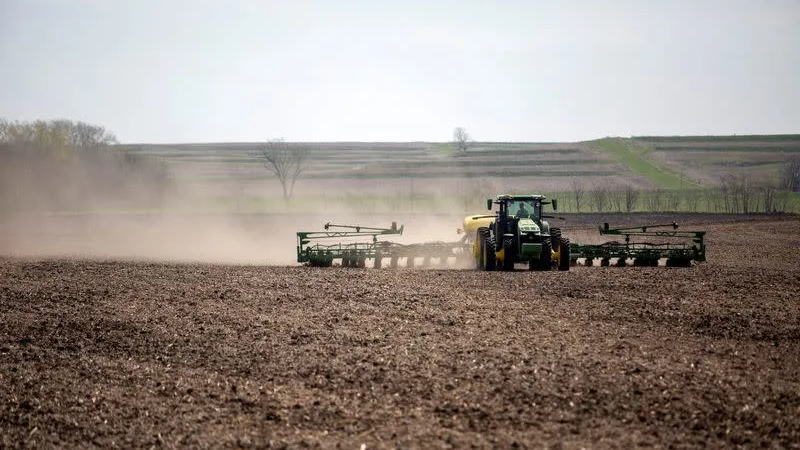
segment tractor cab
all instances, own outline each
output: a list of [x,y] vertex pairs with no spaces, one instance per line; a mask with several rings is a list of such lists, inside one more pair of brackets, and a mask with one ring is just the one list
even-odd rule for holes
[[542,209],[543,205],[552,204],[554,211],[557,207],[557,202],[554,200],[550,202],[546,201],[544,196],[540,195],[499,195],[496,200],[487,199],[487,208],[491,210],[493,204],[499,205],[498,218],[498,222],[505,224],[508,222],[516,222],[527,227],[534,226],[539,230],[548,228],[547,223],[543,221]]

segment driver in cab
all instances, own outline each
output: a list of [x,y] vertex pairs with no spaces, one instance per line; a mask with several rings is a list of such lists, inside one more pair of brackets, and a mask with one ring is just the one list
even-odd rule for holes
[[525,207],[525,203],[520,203],[519,209],[518,210],[515,216],[517,218],[529,218],[530,213]]

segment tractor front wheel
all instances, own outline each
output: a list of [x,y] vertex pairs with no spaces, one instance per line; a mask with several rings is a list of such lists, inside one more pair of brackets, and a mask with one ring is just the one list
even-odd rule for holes
[[552,269],[552,246],[550,240],[542,240],[542,247],[539,260],[531,260],[529,264],[531,270],[543,271],[547,271]]
[[488,271],[492,271],[496,269],[496,247],[495,238],[489,236],[484,239],[483,262],[483,266],[484,270]]
[[514,246],[514,242],[513,238],[505,238],[503,241],[503,252],[504,256],[503,260],[502,269],[505,271],[510,271],[514,269],[514,263],[516,258]]

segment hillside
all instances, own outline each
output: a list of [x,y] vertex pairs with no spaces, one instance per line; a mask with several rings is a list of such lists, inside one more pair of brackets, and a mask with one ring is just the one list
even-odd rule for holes
[[[630,138],[608,138],[576,143],[520,143],[476,142],[467,152],[458,153],[448,143],[370,143],[366,142],[294,143],[310,149],[309,165],[297,181],[296,196],[299,203],[346,201],[362,206],[366,203],[389,203],[400,209],[417,206],[443,198],[470,207],[467,203],[498,192],[532,192],[557,193],[571,191],[576,183],[588,189],[596,186],[615,191],[631,185],[637,190],[670,189],[694,189],[715,187],[725,174],[748,175],[759,181],[777,179],[784,162],[794,155],[800,156],[800,135],[776,135],[772,136],[641,136]],[[131,152],[160,159],[171,171],[176,180],[208,195],[219,203],[244,202],[256,209],[281,203],[279,186],[273,175],[264,167],[259,143],[210,143],[206,144],[128,144],[119,147]]]

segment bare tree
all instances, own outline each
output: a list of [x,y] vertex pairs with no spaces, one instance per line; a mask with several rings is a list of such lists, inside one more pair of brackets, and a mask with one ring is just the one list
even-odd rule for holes
[[630,185],[626,185],[624,192],[624,200],[625,212],[630,212],[637,208],[636,207],[640,193],[637,189]]
[[681,192],[683,192],[686,206],[688,211],[693,212],[697,212],[699,203],[701,197],[705,197],[709,203],[708,199],[714,192],[703,192],[696,190],[685,190]]
[[781,188],[788,191],[793,192],[800,191],[800,156],[794,156],[786,162],[783,170],[781,182]]
[[724,212],[724,196],[721,188],[715,188],[705,192],[706,202],[707,208],[716,212]]
[[789,206],[790,192],[783,190],[778,190],[776,194],[775,201],[775,212],[785,212]]
[[608,191],[604,186],[599,186],[589,192],[589,196],[596,211],[601,212],[605,210],[607,206],[608,202]]
[[572,194],[575,201],[575,208],[576,212],[580,212],[582,203],[585,193],[585,189],[583,185],[577,178],[573,178],[572,183],[571,181]]
[[669,211],[678,211],[680,208],[680,196],[681,192],[677,190],[673,190],[665,192],[666,208]]
[[773,183],[769,182],[764,182],[756,188],[760,197],[760,202],[764,212],[769,213],[773,213],[780,212],[779,208],[779,199],[778,197],[779,191]]
[[658,212],[662,210],[662,192],[658,189],[653,189],[646,198],[647,207],[648,211],[653,212]]
[[743,213],[749,213],[754,211],[753,207],[757,200],[755,189],[752,180],[749,176],[743,175],[738,178],[738,195],[739,195]]
[[727,174],[721,178],[720,188],[725,205],[725,211],[729,213],[748,213],[753,212],[754,203],[757,202],[756,191],[755,187],[750,177],[746,175],[737,175]]
[[309,152],[307,147],[292,146],[282,140],[274,140],[268,142],[262,146],[260,153],[264,160],[264,166],[275,174],[282,186],[283,196],[284,200],[288,200],[292,197],[295,184],[301,173],[307,168]]
[[453,143],[459,152],[466,152],[472,141],[469,135],[464,128],[460,127],[456,127],[453,132]]
[[608,203],[613,207],[614,211],[618,212],[622,212],[624,207],[625,197],[624,191],[620,187],[616,186],[613,190],[609,190],[607,195],[609,199]]

